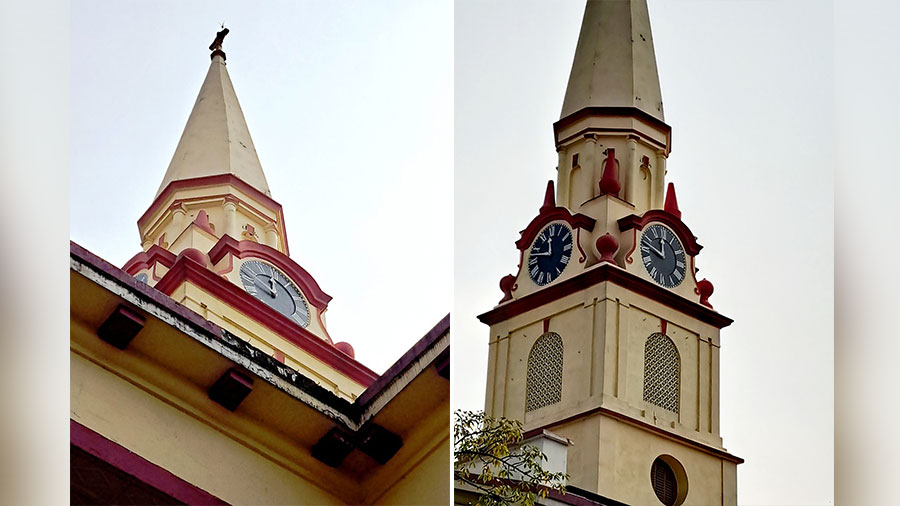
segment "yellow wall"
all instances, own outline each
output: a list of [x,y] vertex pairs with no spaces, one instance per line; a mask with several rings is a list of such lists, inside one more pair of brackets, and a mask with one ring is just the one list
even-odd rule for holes
[[72,419],[215,496],[232,504],[345,504],[338,497],[317,486],[315,482],[301,477],[237,441],[226,436],[213,426],[183,411],[77,354],[72,353],[70,362],[71,414]]
[[[488,414],[521,420],[525,430],[551,425],[551,430],[572,439],[575,445],[569,448],[568,469],[572,484],[632,504],[654,504],[655,498],[649,484],[649,469],[654,459],[665,452],[675,456],[686,469],[690,480],[689,504],[722,504],[722,488],[734,488],[735,465],[720,458],[639,428],[594,413],[564,425],[552,425],[569,418],[602,407],[676,435],[722,450],[719,428],[719,331],[715,327],[609,282],[604,282],[494,325],[491,330],[486,408]],[[680,358],[679,413],[673,413],[643,400],[644,348],[647,337],[661,330],[661,318],[667,321],[666,335],[675,343]],[[548,317],[550,331],[560,335],[563,342],[562,394],[560,402],[525,412],[528,356],[534,343],[544,333],[543,320]],[[646,489],[651,496],[633,495],[625,491]],[[736,495],[731,492],[724,504],[730,504]]]
[[449,500],[450,486],[450,442],[449,437],[443,437],[423,459],[397,481],[376,503],[381,504],[393,504],[397,505],[410,504],[427,504],[434,505],[447,504]]

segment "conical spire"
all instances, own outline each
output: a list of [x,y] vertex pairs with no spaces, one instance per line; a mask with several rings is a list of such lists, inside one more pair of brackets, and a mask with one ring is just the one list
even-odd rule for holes
[[265,194],[270,196],[270,191],[231,81],[225,66],[224,53],[220,50],[221,42],[211,56],[212,60],[209,69],[166,174],[157,192],[157,196],[173,181],[214,175],[231,174]]
[[586,107],[635,107],[664,122],[661,94],[646,0],[588,0],[577,45],[561,114],[564,118]]

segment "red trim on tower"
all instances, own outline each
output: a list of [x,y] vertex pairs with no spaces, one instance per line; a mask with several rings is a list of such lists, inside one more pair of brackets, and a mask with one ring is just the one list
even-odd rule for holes
[[667,329],[667,324],[668,322],[664,319],[661,318],[660,321],[661,334],[666,335]]
[[[617,117],[634,117],[664,132],[666,137],[665,156],[669,155],[671,151],[672,139],[672,131],[671,127],[661,120],[636,107],[620,106],[594,106],[583,108],[555,122],[553,126],[555,141],[560,142],[557,138],[562,129],[586,117],[594,116]],[[639,133],[631,129],[624,129],[624,131],[632,131]]]
[[543,333],[545,334],[549,332],[549,318],[545,318],[543,321]]
[[153,463],[74,420],[70,420],[70,443],[75,446],[114,467],[188,505],[200,504],[209,505],[227,505],[228,503],[220,499],[173,474],[164,468]]
[[170,296],[180,284],[186,281],[193,283],[274,332],[363,386],[368,386],[379,376],[365,366],[336,349],[328,342],[299,326],[267,305],[248,294],[237,286],[203,266],[186,257],[180,257],[161,280],[155,286],[156,290]]
[[580,274],[518,299],[506,303],[478,316],[479,320],[486,324],[491,325],[508,319],[600,283],[608,281],[714,326],[721,329],[731,324],[733,320],[705,306],[698,304],[609,263],[602,263],[592,267]]
[[574,229],[582,228],[591,231],[595,225],[595,220],[583,214],[578,213],[573,214],[563,207],[542,207],[539,213],[521,233],[520,238],[514,243],[520,251],[524,251],[531,243],[543,227],[543,226],[552,221],[565,221]]
[[288,241],[282,206],[269,196],[234,175],[231,173],[176,180],[169,183],[166,187],[154,200],[137,222],[140,231],[147,221],[175,191],[190,188],[212,186],[223,184],[230,184],[251,195],[269,206],[277,212],[281,226],[282,237],[285,248],[285,253],[289,255]]
[[687,226],[680,219],[668,212],[661,210],[655,209],[646,212],[641,216],[633,214],[622,218],[618,220],[619,229],[624,232],[633,228],[642,229],[650,222],[660,222],[672,228],[679,236],[684,244],[686,252],[691,255],[697,255],[702,248],[697,242],[695,237]]
[[158,263],[170,268],[175,262],[176,255],[154,244],[146,251],[142,251],[131,258],[121,269],[131,275],[135,274],[141,270],[149,268]]
[[211,262],[214,266],[227,254],[231,254],[239,258],[252,257],[263,259],[271,263],[287,274],[301,289],[312,305],[324,311],[332,298],[321,289],[313,277],[302,267],[287,256],[274,248],[248,240],[239,241],[229,236],[225,235],[207,252]]

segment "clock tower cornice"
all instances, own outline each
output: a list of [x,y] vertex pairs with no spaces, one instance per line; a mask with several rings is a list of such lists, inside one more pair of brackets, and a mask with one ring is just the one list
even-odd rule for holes
[[479,321],[488,325],[494,325],[556,301],[569,295],[577,293],[604,282],[609,282],[651,299],[679,312],[719,329],[726,327],[733,323],[732,319],[698,302],[694,302],[682,296],[610,263],[600,263],[577,275],[516,299],[505,302],[478,316]]

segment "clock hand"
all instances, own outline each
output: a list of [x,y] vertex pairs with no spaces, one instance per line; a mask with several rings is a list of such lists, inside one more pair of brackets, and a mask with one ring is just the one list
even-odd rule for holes
[[276,295],[272,289],[270,289],[269,285],[264,283],[265,282],[261,283],[258,277],[254,279],[254,284],[258,286],[259,286],[265,290],[267,294],[273,297]]
[[662,259],[665,259],[665,248],[662,237],[661,239],[660,237],[660,255]]
[[648,242],[647,247],[652,251],[662,258],[664,258],[664,252],[657,249],[650,243]]
[[274,276],[269,278],[270,282],[270,287],[272,291],[272,296],[275,297],[277,292],[276,289],[276,282]]

